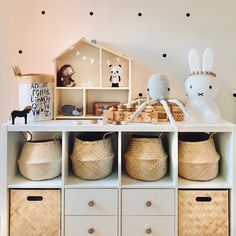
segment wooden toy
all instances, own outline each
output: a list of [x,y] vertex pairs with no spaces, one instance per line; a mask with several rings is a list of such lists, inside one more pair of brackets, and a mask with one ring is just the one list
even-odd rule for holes
[[27,117],[28,113],[32,110],[32,107],[30,106],[26,106],[23,110],[19,111],[20,110],[14,110],[11,112],[12,122],[13,126],[15,123],[15,118],[18,117],[24,117],[25,121],[25,124],[27,124]]
[[72,66],[68,64],[61,66],[61,68],[59,70],[57,74],[57,86],[62,87],[74,87],[76,84],[75,80],[72,79],[72,75],[73,76],[75,72]]

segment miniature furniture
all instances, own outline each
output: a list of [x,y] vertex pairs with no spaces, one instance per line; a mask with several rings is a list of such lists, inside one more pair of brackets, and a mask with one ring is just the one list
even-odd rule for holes
[[[10,192],[15,189],[22,192],[29,189],[54,190],[60,190],[61,196],[60,219],[61,236],[87,235],[118,236],[141,236],[146,235],[177,236],[179,231],[178,227],[180,207],[178,203],[179,190],[227,191],[229,200],[225,206],[229,213],[225,219],[228,235],[236,235],[235,216],[235,181],[233,181],[233,172],[236,168],[234,159],[235,151],[234,145],[235,141],[234,135],[235,125],[223,121],[216,124],[193,124],[182,122],[177,123],[178,128],[177,132],[169,123],[163,123],[159,125],[147,124],[111,125],[84,124],[76,125],[71,120],[63,121],[59,120],[41,123],[19,124],[15,125],[7,124],[2,126],[2,140],[0,165],[1,197],[1,236],[8,236],[10,223]],[[112,173],[108,177],[95,181],[88,181],[80,179],[73,174],[69,157],[73,149],[73,141],[75,137],[84,132],[114,132],[113,144],[115,153],[115,162]],[[219,165],[219,173],[215,179],[203,182],[186,180],[178,176],[178,136],[180,132],[215,132],[214,139],[217,150],[221,157]],[[123,155],[127,147],[130,134],[138,134],[159,135],[161,132],[165,151],[168,155],[168,168],[167,175],[160,180],[151,182],[135,180],[128,176],[124,170],[124,160]],[[24,143],[22,132],[31,131],[35,137],[42,139],[50,139],[56,136],[62,136],[62,175],[52,180],[38,181],[31,181],[20,175],[17,164],[17,160]]]
[[[82,38],[81,40],[74,44],[66,50],[55,59],[54,58],[55,66],[55,87],[54,96],[55,94],[54,113],[54,119],[84,119],[99,118],[92,114],[93,112],[93,103],[96,102],[108,102],[106,101],[115,102],[126,103],[131,100],[131,59],[124,55],[119,54]],[[75,87],[61,87],[57,86],[57,76],[58,70],[64,65],[70,65],[74,68],[74,73],[72,77],[75,82]],[[119,87],[111,87],[112,85],[110,78],[110,65],[115,65],[115,64],[123,66],[122,67],[121,81],[119,83]],[[83,116],[70,116],[62,114],[61,109],[62,105],[72,105],[84,108],[83,109]]]

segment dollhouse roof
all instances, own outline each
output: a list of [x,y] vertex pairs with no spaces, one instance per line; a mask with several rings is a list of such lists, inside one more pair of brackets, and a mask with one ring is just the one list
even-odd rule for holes
[[95,43],[89,41],[83,37],[84,38],[82,38],[78,41],[65,50],[52,61],[55,61],[65,56],[70,54],[73,48],[78,49],[79,49],[79,47],[83,44],[87,44],[93,47],[104,50],[108,52],[118,56],[119,57],[123,58],[127,60],[131,60],[132,59],[128,57],[128,56],[120,54],[120,53],[115,52],[111,50],[98,45]]

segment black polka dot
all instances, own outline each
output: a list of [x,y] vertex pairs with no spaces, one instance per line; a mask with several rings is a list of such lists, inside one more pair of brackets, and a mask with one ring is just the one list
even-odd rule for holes
[[186,17],[190,17],[190,13],[186,13]]
[[190,85],[190,89],[192,89],[192,85]]
[[233,93],[233,97],[236,97],[236,93]]
[[170,88],[168,88],[168,91],[170,91]]
[[212,86],[210,84],[209,89],[212,89]]
[[147,91],[149,91],[149,88],[147,88]]
[[165,52],[162,56],[164,57],[162,58],[166,58],[167,56],[167,54]]
[[141,17],[142,15],[141,11],[140,13],[139,11],[138,16]]
[[144,95],[141,93],[139,93],[139,97],[142,97]]
[[43,16],[46,12],[45,11],[41,11],[41,13]]
[[21,50],[19,50],[18,53],[21,54],[24,52]]
[[92,11],[89,13],[91,17],[92,15],[93,17],[94,13]]

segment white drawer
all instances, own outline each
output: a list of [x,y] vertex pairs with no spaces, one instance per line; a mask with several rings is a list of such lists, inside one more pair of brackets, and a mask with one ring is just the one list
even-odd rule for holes
[[122,214],[125,215],[174,215],[175,210],[174,209],[175,203],[174,190],[172,189],[126,189],[122,190]]
[[122,219],[122,236],[143,236],[147,235],[154,236],[174,236],[175,229],[174,226],[174,216],[123,216]]
[[117,215],[117,200],[118,190],[116,189],[66,189],[65,192],[65,215]]
[[65,219],[65,236],[113,236],[117,236],[117,217],[115,216],[66,216]]

